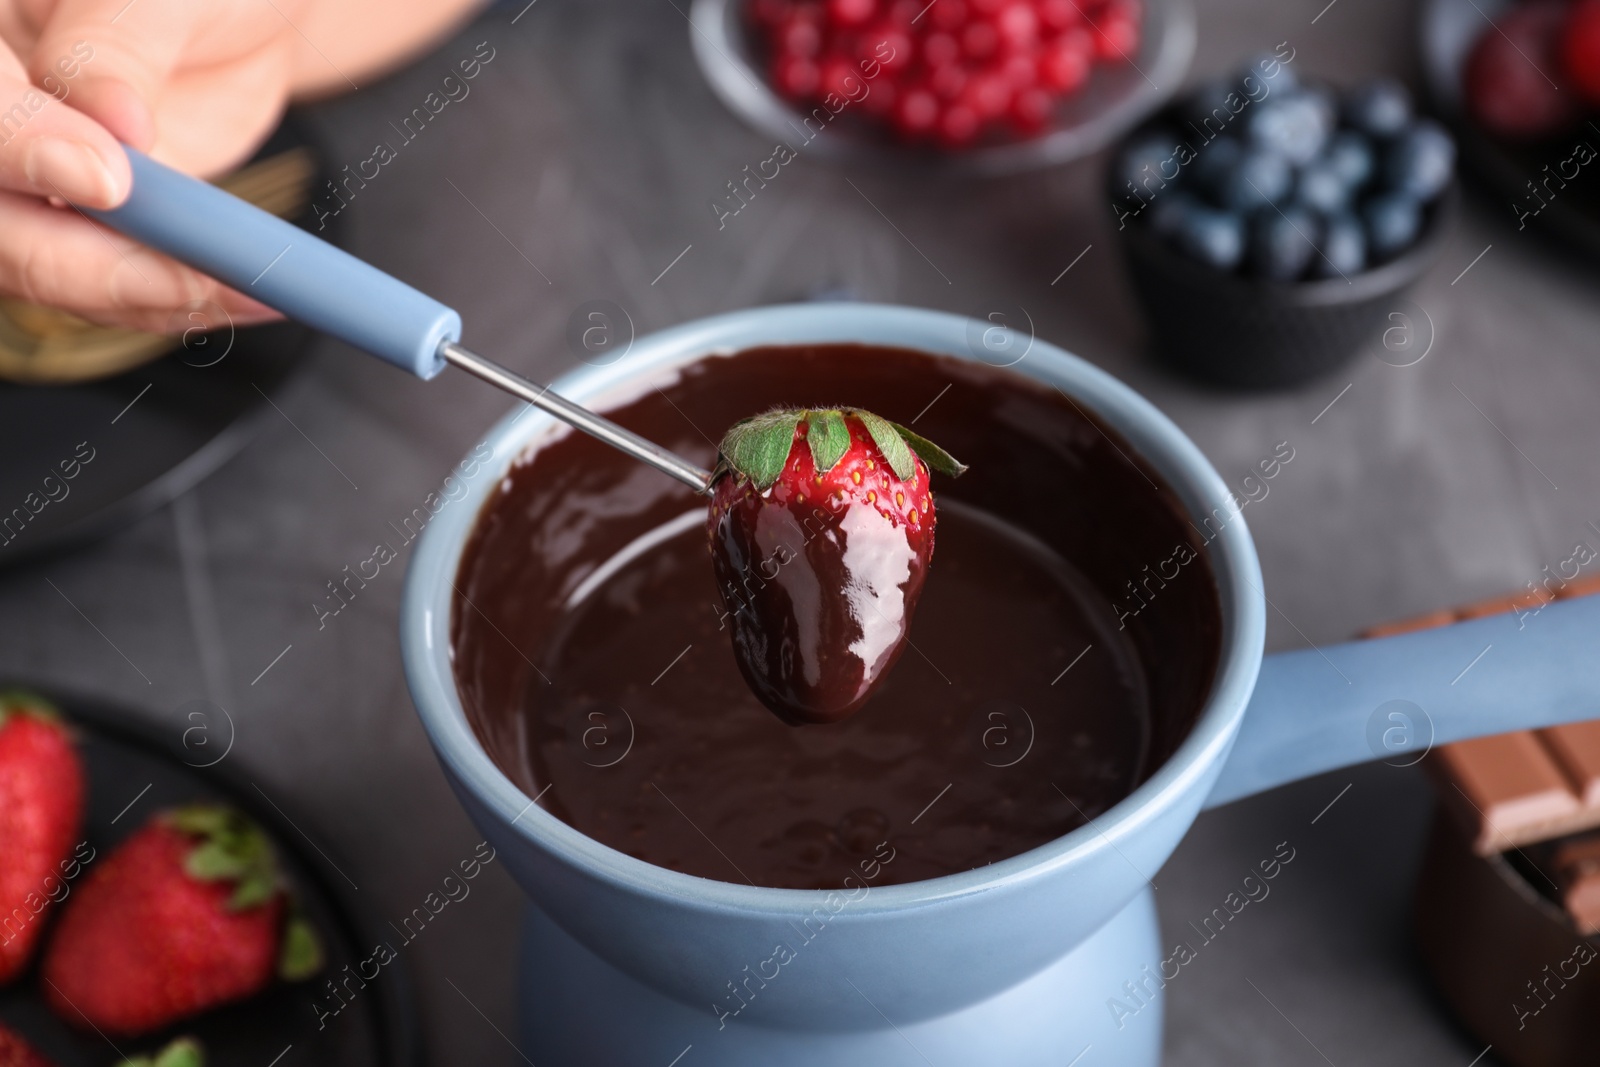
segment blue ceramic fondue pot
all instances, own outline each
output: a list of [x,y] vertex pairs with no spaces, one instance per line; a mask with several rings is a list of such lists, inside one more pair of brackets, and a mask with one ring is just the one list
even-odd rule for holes
[[[1411,746],[1600,716],[1600,597],[1545,608],[1537,631],[1502,643],[1473,670],[1471,686],[1452,686],[1461,669],[1513,619],[1489,618],[1411,635],[1262,657],[1265,599],[1257,556],[1242,517],[1227,522],[1205,548],[1218,586],[1223,629],[1219,667],[1202,713],[1175,753],[1131,794],[1090,823],[1032,851],[978,869],[922,882],[829,892],[763,888],[710,880],[656,867],[587,838],[532,801],[493,764],[467,722],[453,676],[449,636],[455,574],[477,515],[499,478],[476,478],[467,498],[428,526],[410,567],[401,619],[403,655],[414,702],[455,791],[531,899],[524,937],[523,1049],[540,1067],[606,1064],[889,1066],[947,1063],[1061,1067],[1083,1052],[1084,1062],[1151,1066],[1159,1061],[1162,952],[1149,883],[1202,809],[1316,773],[1386,755],[1384,745]],[[708,355],[770,345],[847,342],[895,346],[968,360],[989,324],[925,310],[856,304],[812,304],[754,309],[702,320],[640,339],[616,364],[582,369],[554,383],[556,392],[603,412]],[[1152,405],[1104,372],[1061,350],[1036,340],[1012,371],[1055,385],[1125,438],[1168,482],[1195,523],[1231,511],[1227,486],[1190,440]],[[558,430],[553,419],[531,414],[506,418],[487,438],[494,473]],[[1409,719],[1373,719],[1392,700],[1423,710]],[[1107,1006],[1113,998],[1140,1008],[1131,1014]]]
[[[1215,515],[1231,516],[1204,548],[1217,584],[1223,626],[1218,670],[1198,719],[1173,754],[1128,796],[1083,827],[1005,861],[933,880],[839,892],[774,889],[714,881],[656,867],[595,842],[552,816],[497,769],[468,725],[453,676],[449,635],[455,576],[473,523],[500,478],[473,478],[466,497],[431,520],[411,562],[400,620],[404,663],[413,700],[454,790],[531,899],[524,933],[523,1052],[541,1067],[922,1067],[937,1063],[1013,1067],[1107,1064],[1148,1067],[1159,1062],[1161,1015],[1159,932],[1148,877],[1160,868],[1202,808],[1384,754],[1392,741],[1407,747],[1600,716],[1600,597],[1557,602],[1541,610],[1538,628],[1516,635],[1511,617],[1262,659],[1265,597],[1253,542],[1221,479],[1192,443],[1150,403],[1092,365],[1037,340],[1012,370],[1057,388],[1122,436],[1171,487],[1197,529]],[[299,229],[131,151],[134,189],[125,205],[94,217],[421,378],[432,378],[458,350],[458,313]],[[867,343],[973,360],[1012,341],[989,324],[907,307],[814,304],[754,309],[682,325],[637,341],[623,360],[583,369],[553,383],[555,393],[603,411],[670,379],[678,368],[720,352],[797,343]],[[547,415],[518,412],[490,432],[488,470],[497,475],[558,428]],[[1451,684],[1487,643],[1495,652],[1474,665],[1468,685]],[[1415,713],[1390,720],[1383,710],[1398,701]],[[1140,1010],[1118,1014],[1107,1002],[1133,999]]]

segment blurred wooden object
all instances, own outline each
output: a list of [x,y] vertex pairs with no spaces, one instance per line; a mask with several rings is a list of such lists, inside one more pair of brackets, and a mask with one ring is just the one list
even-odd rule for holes
[[[0,297],[0,379],[24,383],[69,383],[93,380],[120,373],[161,356],[176,347],[177,336],[97,326],[67,312]],[[307,148],[290,149],[249,165],[216,181],[217,186],[283,218],[296,218],[306,209],[316,171],[315,158]]]

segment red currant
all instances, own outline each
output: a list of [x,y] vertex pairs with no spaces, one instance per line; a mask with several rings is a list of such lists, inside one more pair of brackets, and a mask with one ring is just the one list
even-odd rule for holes
[[940,32],[928,33],[922,40],[921,49],[921,58],[924,65],[929,68],[937,68],[958,62],[961,52],[960,42],[951,34]]
[[993,24],[985,21],[975,21],[969,23],[962,31],[960,36],[963,52],[973,59],[983,60],[994,54],[999,45],[999,35]]
[[774,82],[780,94],[792,100],[799,101],[807,100],[815,94],[820,83],[820,75],[817,64],[807,57],[784,56],[777,59],[773,67]]
[[979,117],[975,111],[961,103],[955,103],[945,109],[938,119],[936,132],[941,145],[948,149],[958,149],[964,147],[975,139],[981,125]]
[[958,30],[967,23],[969,15],[966,0],[935,0],[926,11],[925,19],[930,22],[935,29],[950,31]]
[[906,90],[896,102],[893,114],[894,125],[901,135],[912,139],[923,136],[932,131],[938,121],[940,111],[937,99],[927,88],[918,86]]
[[1038,37],[1039,21],[1034,8],[1025,0],[1012,0],[996,14],[994,23],[1003,47],[1015,51],[1021,51],[1032,47]]
[[1124,15],[1109,13],[1099,21],[1093,36],[1097,55],[1102,60],[1111,61],[1132,58],[1139,48],[1140,33],[1137,21]]
[[1060,93],[1070,93],[1082,86],[1088,79],[1094,54],[1094,47],[1088,32],[1081,30],[1072,30],[1064,34],[1047,46],[1039,66],[1041,83],[1046,87]]
[[1050,94],[1039,88],[1029,88],[1018,92],[1011,102],[1010,115],[1016,126],[1026,134],[1034,135],[1048,127],[1054,108],[1054,101]]

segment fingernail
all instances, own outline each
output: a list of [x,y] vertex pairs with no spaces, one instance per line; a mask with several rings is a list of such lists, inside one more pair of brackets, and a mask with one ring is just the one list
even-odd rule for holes
[[96,207],[108,207],[114,203],[117,193],[116,183],[110,169],[100,155],[87,145],[57,138],[46,137],[34,140],[28,147],[24,159],[25,176],[36,192],[45,196],[58,195],[71,202]]

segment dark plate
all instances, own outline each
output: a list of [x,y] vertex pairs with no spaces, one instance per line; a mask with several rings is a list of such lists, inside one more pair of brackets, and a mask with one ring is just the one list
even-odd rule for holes
[[227,801],[259,822],[271,835],[298,902],[322,936],[328,962],[319,977],[297,984],[278,983],[257,997],[219,1009],[146,1038],[109,1040],[64,1024],[46,1006],[38,990],[37,965],[0,993],[0,1017],[63,1067],[109,1067],[128,1055],[154,1050],[176,1035],[191,1034],[202,1040],[211,1067],[314,1067],[416,1067],[422,1062],[410,981],[403,948],[364,989],[356,987],[343,1010],[320,1021],[315,1005],[330,1003],[326,980],[368,958],[378,943],[395,940],[393,932],[354,905],[351,885],[307,831],[316,832],[304,816],[278,810],[290,808],[285,797],[267,797],[239,770],[237,760],[219,759],[232,735],[226,719],[193,720],[203,732],[184,737],[180,727],[161,732],[139,726],[136,712],[100,700],[47,692],[73,723],[89,780],[89,802],[84,837],[96,853],[87,870],[158,810],[194,800]]
[[[1465,112],[1461,76],[1466,58],[1479,36],[1499,14],[1514,5],[1512,0],[1425,0],[1420,9],[1419,45],[1426,88],[1435,111],[1454,128],[1465,167],[1481,181],[1508,221],[1521,226],[1519,211],[1538,210],[1540,202],[1530,194],[1527,183],[1544,178],[1546,165],[1553,171],[1572,154],[1579,140],[1600,149],[1600,123],[1592,115],[1573,132],[1548,141],[1525,145],[1510,143],[1487,135]],[[1586,165],[1537,212],[1526,217],[1526,227],[1554,237],[1600,260],[1600,160]]]
[[[21,385],[0,381],[0,522],[11,520],[0,535],[0,568],[117,530],[187,491],[241,450],[265,418],[279,418],[265,399],[283,385],[304,358],[311,332],[298,324],[282,323],[216,333],[198,343],[116,376],[89,383],[69,385]],[[292,122],[277,131],[258,154],[265,156],[308,141]],[[72,460],[81,442],[94,456],[70,482],[60,482],[58,464]],[[61,497],[32,510],[50,491]],[[47,490],[43,479],[52,474],[58,478]]]

